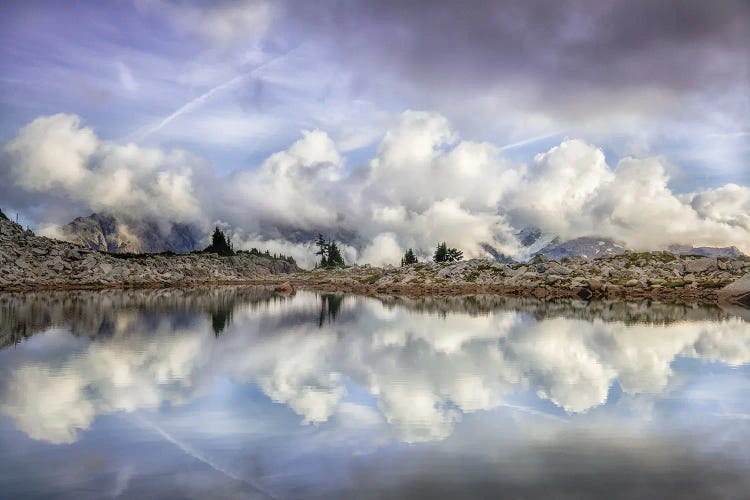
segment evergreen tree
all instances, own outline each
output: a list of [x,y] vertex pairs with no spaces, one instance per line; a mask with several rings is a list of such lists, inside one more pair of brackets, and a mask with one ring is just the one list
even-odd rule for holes
[[463,259],[463,253],[462,251],[452,247],[447,250],[446,261],[448,262],[452,262],[459,261]]
[[335,267],[344,266],[345,264],[343,257],[340,252],[338,246],[335,241],[328,241],[328,247],[327,266],[331,267]]
[[451,247],[447,247],[447,243],[443,242],[439,243],[434,254],[433,258],[434,262],[454,262],[459,261],[463,259],[463,252],[457,248]]
[[405,253],[401,261],[401,266],[404,266],[417,263],[418,261],[414,252],[410,247]]
[[438,244],[433,256],[433,261],[437,263],[446,262],[447,260],[448,251],[447,244],[444,242]]
[[231,243],[231,239],[226,236],[217,225],[212,236],[212,243],[203,251],[207,252],[216,253],[222,256],[231,256],[235,254]]
[[320,256],[321,260],[320,263],[320,267],[326,267],[328,264],[328,260],[329,248],[328,243],[324,238],[322,234],[319,234],[318,238],[315,244],[318,248],[316,255]]

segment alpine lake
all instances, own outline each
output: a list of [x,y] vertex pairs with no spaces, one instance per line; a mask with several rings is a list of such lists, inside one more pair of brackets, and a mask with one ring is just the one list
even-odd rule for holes
[[624,302],[544,301],[493,296],[431,297],[359,296],[301,291],[285,297],[261,287],[209,287],[189,289],[0,293],[0,498],[558,498],[748,498],[750,489],[750,311],[709,306]]

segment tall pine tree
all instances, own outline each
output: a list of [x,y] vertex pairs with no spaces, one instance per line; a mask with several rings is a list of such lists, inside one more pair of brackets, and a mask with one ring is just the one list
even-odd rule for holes
[[322,234],[319,234],[318,238],[315,244],[318,248],[316,255],[320,256],[320,267],[328,267],[328,260],[329,246]]
[[446,242],[442,242],[438,244],[433,256],[433,261],[437,263],[446,262],[448,250]]
[[217,225],[212,235],[212,241],[210,245],[204,249],[204,252],[216,253],[222,256],[231,256],[235,254],[232,246],[231,239],[226,236]]
[[329,241],[328,246],[328,267],[343,267],[345,264],[343,257],[340,252],[339,248],[335,241]]

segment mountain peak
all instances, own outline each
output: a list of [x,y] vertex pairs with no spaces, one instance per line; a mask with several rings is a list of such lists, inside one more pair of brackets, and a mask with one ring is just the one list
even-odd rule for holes
[[168,251],[178,253],[185,253],[198,249],[201,238],[201,234],[195,226],[185,224],[144,219],[139,220],[122,217],[104,213],[94,213],[85,217],[78,217],[61,228],[63,234],[67,240],[84,245],[96,250],[106,251],[112,253],[155,253]]

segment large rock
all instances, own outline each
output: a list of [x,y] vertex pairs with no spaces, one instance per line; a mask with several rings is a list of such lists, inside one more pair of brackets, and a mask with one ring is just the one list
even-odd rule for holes
[[689,273],[701,273],[709,271],[714,271],[718,269],[718,265],[717,258],[713,257],[706,257],[693,260],[687,262],[685,266],[685,270]]
[[741,305],[746,307],[750,307],[750,272],[738,280],[718,291],[718,296],[720,301],[726,303]]

